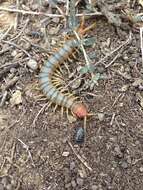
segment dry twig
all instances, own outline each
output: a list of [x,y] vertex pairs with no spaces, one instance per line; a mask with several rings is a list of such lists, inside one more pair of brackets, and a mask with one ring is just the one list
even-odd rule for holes
[[[0,7],[0,11],[5,11],[9,12],[20,13],[26,15],[34,15],[41,16],[39,15],[53,18],[55,17],[59,17],[64,18],[64,15],[60,14],[49,14],[41,12],[27,11],[19,9],[13,9],[2,7]],[[104,15],[100,12],[95,12],[91,13],[81,14],[76,14],[77,17],[90,16],[99,16]],[[70,15],[65,15],[68,16]]]
[[143,66],[143,35],[142,37],[143,33],[143,27],[141,27],[140,30],[140,43],[141,49],[142,63],[142,68]]
[[49,103],[49,101],[46,105],[45,103],[44,105],[37,114],[34,119],[32,125],[33,126],[35,127],[36,122],[39,116],[44,110]]
[[18,49],[19,49],[24,52],[27,56],[31,58],[31,55],[25,50],[21,47],[14,43],[9,41],[2,40],[2,42],[8,44],[17,48]]
[[29,152],[29,148],[21,139],[17,138],[16,139],[23,145],[23,149],[24,147],[28,153],[28,155],[32,162],[32,164],[35,168],[35,166],[30,150]]
[[77,153],[70,141],[67,141],[69,145],[73,152],[81,163],[91,172],[93,171],[91,167],[89,166],[88,165],[86,161],[78,154]]

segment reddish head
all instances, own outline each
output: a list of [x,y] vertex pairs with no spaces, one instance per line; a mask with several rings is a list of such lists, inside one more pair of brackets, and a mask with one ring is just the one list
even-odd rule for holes
[[88,112],[87,114],[87,109],[84,104],[80,103],[75,103],[72,108],[72,111],[77,117],[82,118],[86,116],[87,116]]

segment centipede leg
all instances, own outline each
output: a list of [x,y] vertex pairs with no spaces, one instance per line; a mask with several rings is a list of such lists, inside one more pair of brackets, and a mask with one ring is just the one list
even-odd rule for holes
[[59,81],[59,82],[63,83],[64,82],[63,79],[55,77],[52,77],[52,81],[55,82]]
[[53,110],[54,114],[56,110],[58,106],[58,105],[56,104]]
[[71,72],[70,71],[68,67],[67,63],[63,62],[64,65],[67,70],[69,75],[70,75]]
[[72,56],[75,60],[77,57],[76,56],[76,52],[72,54]]
[[69,56],[67,59],[71,64],[73,61]]
[[59,65],[59,69],[62,74],[63,74],[63,71],[61,67]]
[[[58,70],[56,70],[56,73],[62,76],[62,73]],[[60,68],[60,67],[59,66],[59,68]]]
[[62,87],[57,88],[59,91],[64,92],[68,90],[63,88],[65,87],[60,86]]
[[46,107],[48,109],[52,104],[52,102],[49,102]]
[[53,72],[53,76],[58,77],[62,79],[63,77],[62,78],[61,74],[59,74],[55,72],[54,74]]
[[57,84],[60,85],[60,81],[56,80],[58,81],[53,81],[52,79],[52,84],[57,85]]

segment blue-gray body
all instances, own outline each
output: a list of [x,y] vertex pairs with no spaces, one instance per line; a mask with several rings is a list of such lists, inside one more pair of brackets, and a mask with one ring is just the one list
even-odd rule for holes
[[59,51],[54,54],[55,55],[50,56],[49,60],[44,64],[39,75],[39,81],[42,89],[47,98],[58,105],[65,106],[63,107],[71,108],[74,103],[75,103],[73,98],[71,98],[65,95],[57,89],[56,88],[52,83],[52,82],[51,78],[53,73],[59,65],[63,63],[72,53],[75,48],[79,46],[78,44],[79,44],[77,40],[73,39],[68,41],[63,45],[63,47],[59,49]]

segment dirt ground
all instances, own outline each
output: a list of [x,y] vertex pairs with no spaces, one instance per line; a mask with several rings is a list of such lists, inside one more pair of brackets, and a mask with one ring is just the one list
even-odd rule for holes
[[[87,117],[86,137],[84,143],[78,144],[75,140],[76,129],[83,125],[83,120],[70,116],[70,122],[67,118],[66,113],[61,118],[60,107],[54,112],[53,110],[54,106],[47,108],[47,100],[40,89],[38,83],[38,76],[41,66],[55,47],[60,46],[60,41],[63,41],[66,30],[64,26],[65,22],[63,18],[50,18],[43,15],[37,16],[30,14],[11,13],[16,19],[17,25],[15,29],[11,28],[6,34],[5,28],[0,39],[0,101],[1,105],[0,112],[0,190],[139,190],[143,189],[143,90],[143,80],[142,57],[140,45],[141,40],[139,30],[131,23],[127,21],[124,23],[126,27],[118,27],[108,22],[106,16],[96,16],[87,19],[85,24],[88,26],[96,21],[96,26],[93,30],[89,31],[86,37],[93,37],[96,39],[91,47],[85,47],[86,52],[89,56],[95,68],[94,74],[100,76],[94,86],[90,86],[91,73],[85,73],[78,82],[70,83],[79,73],[79,69],[85,65],[85,60],[82,51],[69,65],[70,77],[65,66],[62,66],[65,84],[68,85],[69,90],[76,94],[87,105],[88,109],[94,115]],[[39,10],[39,4],[26,1],[19,1],[21,9],[35,11]],[[48,4],[40,6],[40,11],[46,12]],[[136,3],[133,8],[141,12],[140,5]],[[31,67],[29,60],[36,60]],[[54,14],[59,14],[54,7]],[[58,6],[61,7],[64,5],[59,3]],[[3,1],[0,7],[4,6]]]

